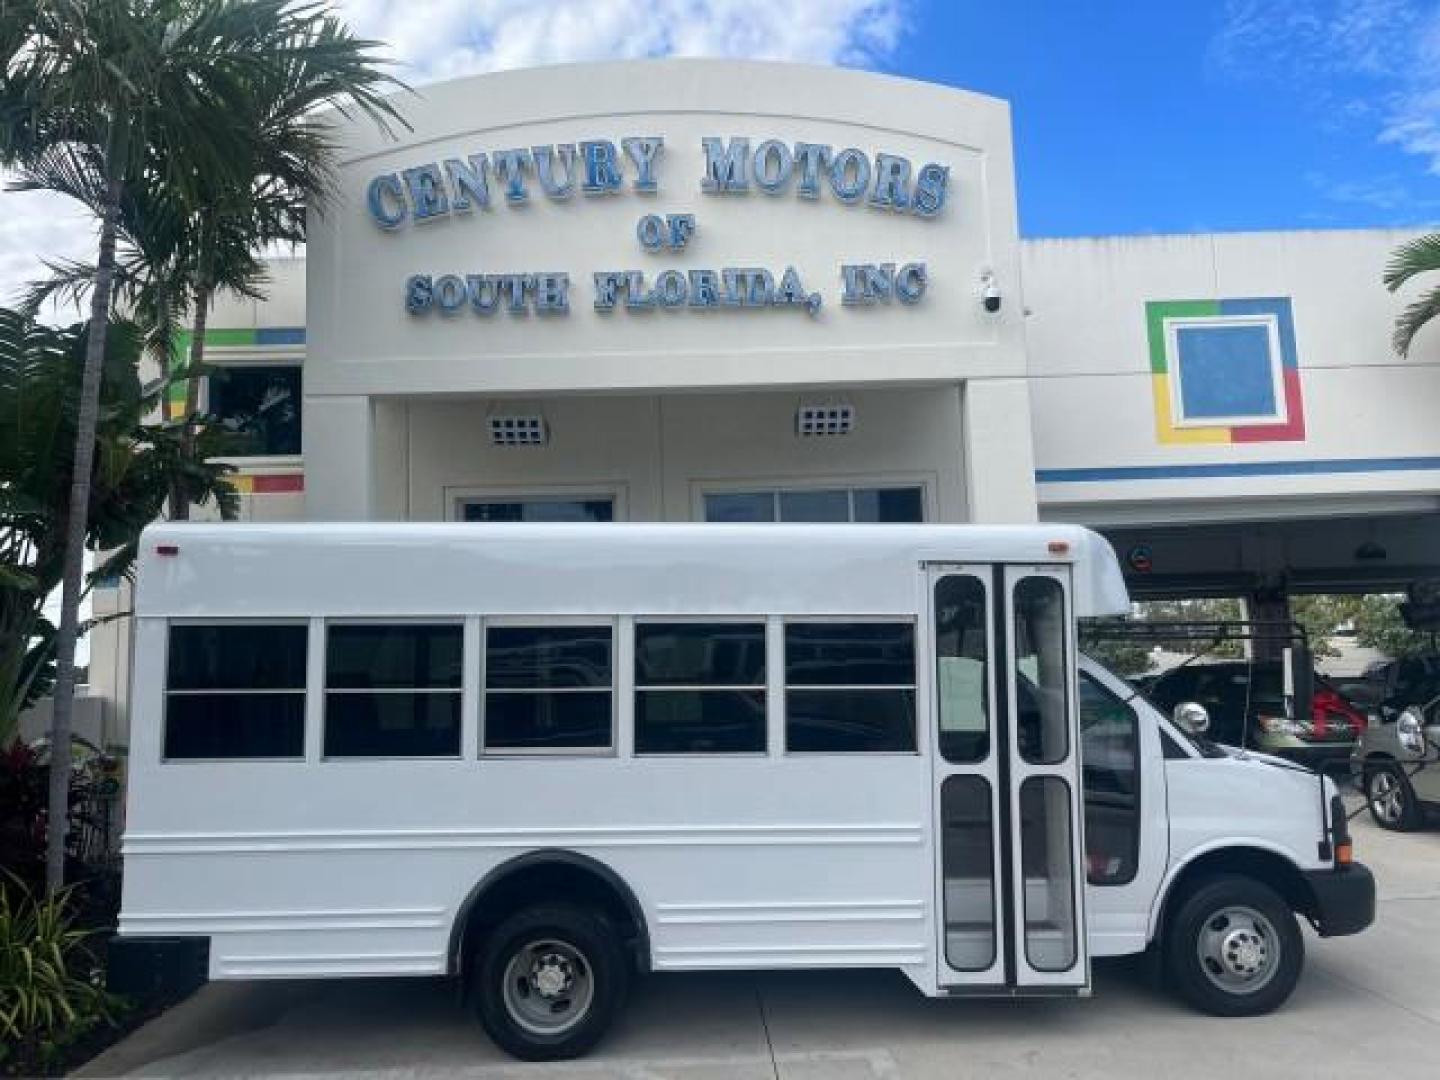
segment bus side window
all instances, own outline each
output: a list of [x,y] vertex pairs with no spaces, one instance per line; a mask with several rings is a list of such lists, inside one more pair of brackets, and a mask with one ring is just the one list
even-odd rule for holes
[[461,624],[330,623],[326,633],[326,680],[323,743],[325,758],[409,757],[459,757],[460,750],[463,650]]
[[546,625],[542,626],[487,626],[483,723],[483,751],[523,753],[604,751],[613,747],[613,632],[611,626]]
[[1109,692],[1087,673],[1080,672],[1079,695],[1085,810],[1087,879],[1091,885],[1121,885],[1134,880],[1138,865],[1140,825],[1140,773],[1138,716],[1130,706]]
[[914,752],[916,748],[916,662],[913,623],[897,621],[843,622],[795,621],[785,624],[786,746],[787,752]]
[[1051,577],[1030,576],[1022,578],[1014,587],[1014,663],[1018,697],[1016,741],[1021,755],[1028,763],[1047,765],[1062,761],[1069,752],[1068,718],[1066,713],[1068,680],[1065,637],[1065,600],[1062,585]]
[[764,622],[639,622],[635,630],[635,751],[637,755],[664,754],[765,753],[767,731],[765,654],[766,630]]
[[990,753],[990,736],[987,633],[988,617],[985,586],[976,576],[950,573],[936,582],[934,598],[937,695],[939,702],[939,750],[946,761],[958,763],[983,761]]
[[304,735],[308,628],[304,622],[266,623],[238,621],[206,624],[176,623],[169,627],[164,724],[164,757],[168,759],[298,759],[304,757]]

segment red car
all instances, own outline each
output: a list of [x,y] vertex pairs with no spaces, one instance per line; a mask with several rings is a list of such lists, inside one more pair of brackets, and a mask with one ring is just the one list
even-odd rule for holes
[[1145,693],[1166,712],[1181,702],[1196,702],[1206,707],[1212,721],[1207,736],[1217,743],[1239,746],[1282,757],[1316,769],[1347,768],[1350,752],[1368,723],[1366,715],[1325,678],[1316,674],[1310,717],[1292,720],[1287,717],[1284,702],[1282,665],[1277,662],[1251,662],[1241,661],[1197,662],[1147,677],[1141,684]]

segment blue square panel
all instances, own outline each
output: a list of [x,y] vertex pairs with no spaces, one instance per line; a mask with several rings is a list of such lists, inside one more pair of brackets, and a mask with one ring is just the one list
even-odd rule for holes
[[1217,421],[1272,416],[1277,412],[1270,332],[1265,325],[1209,325],[1177,327],[1175,365],[1178,369],[1181,415],[1179,419]]

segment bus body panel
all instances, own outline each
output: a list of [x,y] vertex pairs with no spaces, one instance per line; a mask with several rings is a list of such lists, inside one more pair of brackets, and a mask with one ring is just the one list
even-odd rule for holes
[[[1111,614],[1128,609],[1119,567],[1104,540],[1075,527],[569,526],[366,525],[320,526],[160,526],[141,539],[121,938],[208,937],[211,978],[453,974],[454,922],[479,881],[511,858],[540,849],[580,853],[608,868],[634,892],[647,927],[651,967],[662,970],[897,966],[926,993],[942,992],[938,983],[931,663],[925,568],[928,562],[1069,567],[1074,615]],[[766,622],[768,741],[764,754],[659,757],[632,754],[633,677],[616,666],[612,751],[585,755],[479,756],[480,671],[466,659],[460,756],[454,759],[325,760],[322,753],[327,619],[461,620],[468,657],[480,643],[481,620],[608,622],[622,643],[645,616]],[[1312,868],[1323,821],[1319,794],[1302,790],[1303,778],[1255,760],[1163,759],[1160,734],[1169,721],[1135,697],[1139,722],[1142,823],[1140,863],[1133,882],[1085,888],[1087,938],[1094,956],[1145,949],[1170,880],[1192,856],[1217,847],[1251,842]],[[172,622],[295,619],[310,626],[304,761],[165,761],[166,641]],[[915,627],[915,752],[787,754],[779,628],[788,617],[903,619]],[[1124,684],[1084,658],[1078,667],[1119,694]]]
[[760,612],[873,614],[920,613],[916,567],[931,561],[1071,565],[1074,609],[1078,617],[1125,614],[1130,604],[1118,563],[1106,540],[1078,526],[839,525],[605,524],[220,524],[152,525],[139,544],[135,614],[175,617],[384,616],[443,616],[463,612],[521,615],[680,615]]
[[[499,864],[530,850],[555,849],[585,854],[613,870],[633,891],[647,920],[654,969],[844,966],[922,967],[930,956],[932,871],[924,820],[930,805],[923,760],[915,754],[866,760],[776,758],[707,761],[703,786],[689,760],[513,759],[486,763],[479,776],[471,762],[338,762],[321,798],[303,763],[262,763],[242,778],[220,764],[197,763],[163,800],[135,814],[127,831],[123,935],[211,934],[211,977],[445,973],[452,922],[471,889]],[[262,802],[236,830],[232,810],[257,798]],[[187,808],[182,822],[166,824],[165,806]]]

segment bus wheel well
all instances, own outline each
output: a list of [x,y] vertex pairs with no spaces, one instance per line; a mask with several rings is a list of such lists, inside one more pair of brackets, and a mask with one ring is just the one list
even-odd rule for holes
[[1186,865],[1175,878],[1167,892],[1155,936],[1157,940],[1163,937],[1169,918],[1200,885],[1216,876],[1231,874],[1250,878],[1273,888],[1292,910],[1312,920],[1318,915],[1314,893],[1301,871],[1287,858],[1274,852],[1255,847],[1229,847],[1207,852]]
[[613,870],[591,857],[568,851],[537,851],[516,857],[495,868],[473,888],[463,904],[452,928],[450,955],[451,971],[462,974],[469,960],[493,928],[521,909],[548,903],[569,903],[601,911],[620,934],[622,947],[632,956],[637,970],[648,970],[650,959],[649,938],[643,912],[632,891]]

